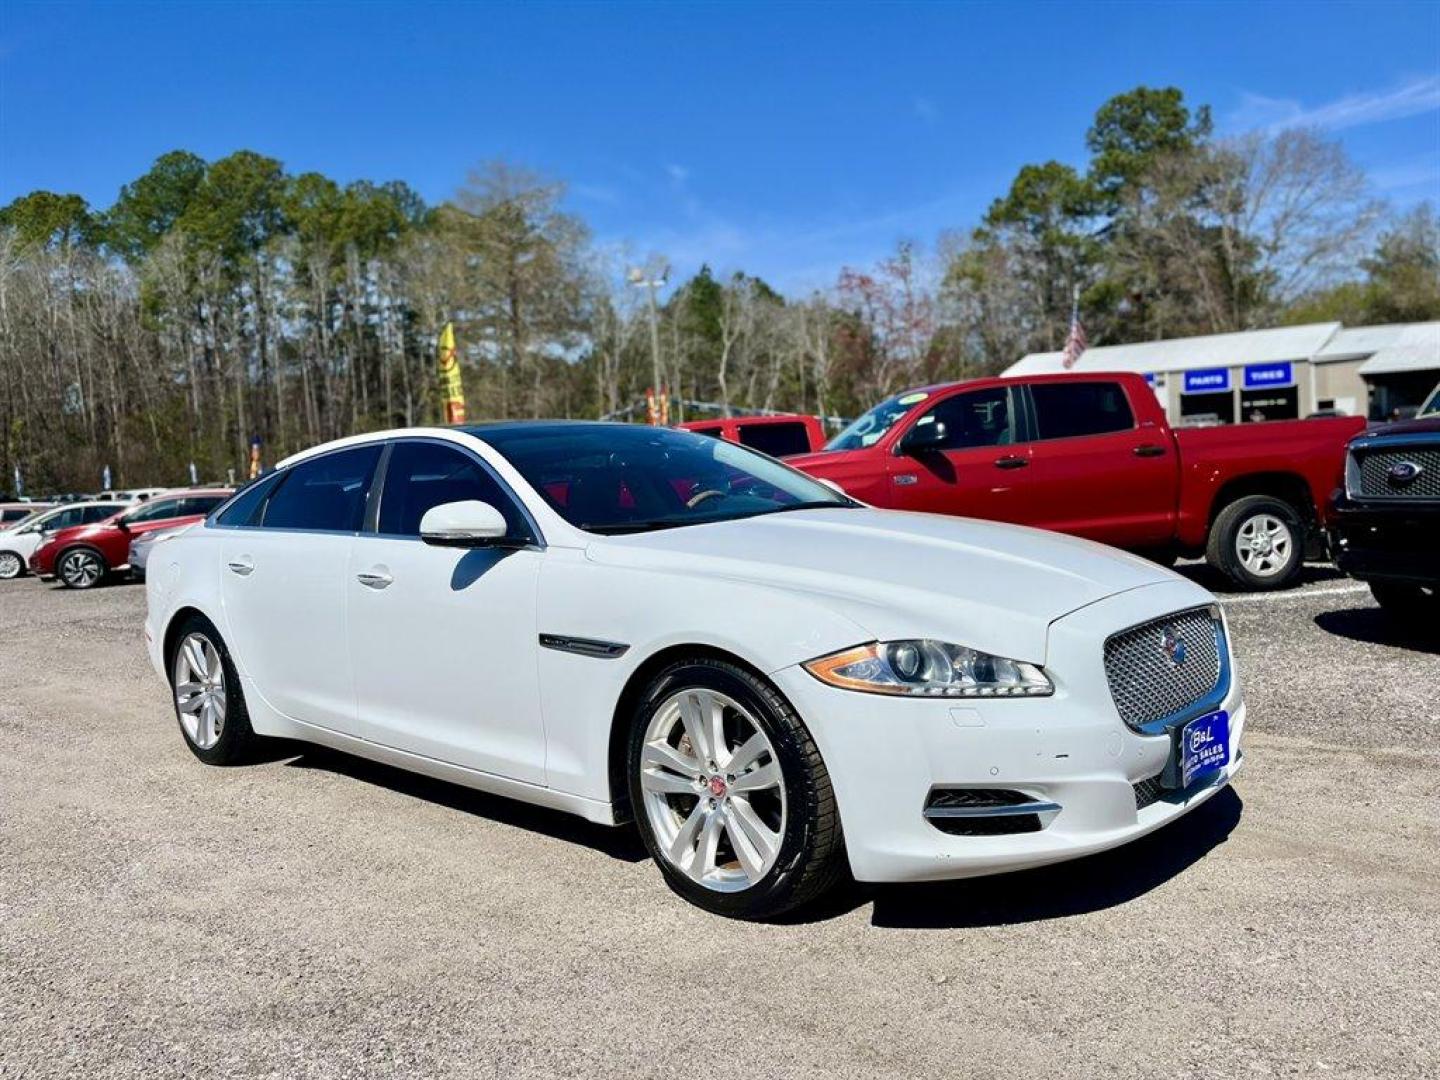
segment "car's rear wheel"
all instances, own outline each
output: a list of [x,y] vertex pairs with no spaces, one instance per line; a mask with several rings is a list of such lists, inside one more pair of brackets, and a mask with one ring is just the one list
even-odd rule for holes
[[801,906],[830,888],[844,871],[844,851],[838,813],[829,777],[814,741],[794,710],[774,688],[743,668],[718,659],[698,658],[673,664],[652,679],[633,718],[628,759],[629,793],[643,839],[671,887],[686,899],[712,912],[740,918],[770,918]]
[[1284,500],[1269,496],[1255,495],[1240,498],[1227,506],[1218,514],[1212,527],[1207,547],[1207,559],[1212,566],[1249,590],[1269,590],[1281,588],[1291,583],[1301,568],[1304,556],[1305,528],[1295,507]]
[[82,590],[92,588],[104,578],[107,568],[103,558],[96,552],[88,548],[74,548],[62,553],[56,563],[56,574],[64,585],[69,588]]
[[1396,582],[1372,582],[1370,587],[1374,597],[1387,614],[1403,622],[1426,625],[1433,628],[1440,623],[1440,587]]
[[0,580],[9,580],[20,577],[24,571],[24,562],[17,553],[6,551],[0,551]]
[[178,630],[168,659],[172,685],[172,698],[179,726],[187,745],[197,758],[211,765],[241,764],[250,757],[257,739],[251,727],[239,680],[223,639],[210,621],[199,615],[191,615]]

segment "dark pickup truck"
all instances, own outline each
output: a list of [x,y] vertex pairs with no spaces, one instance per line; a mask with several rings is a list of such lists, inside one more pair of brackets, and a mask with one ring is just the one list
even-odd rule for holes
[[1351,441],[1347,451],[1344,485],[1334,494],[1331,516],[1332,545],[1339,568],[1357,579],[1368,582],[1377,601],[1388,611],[1404,619],[1427,620],[1432,627],[1440,625],[1440,390],[1439,386],[1415,419],[1369,429]]

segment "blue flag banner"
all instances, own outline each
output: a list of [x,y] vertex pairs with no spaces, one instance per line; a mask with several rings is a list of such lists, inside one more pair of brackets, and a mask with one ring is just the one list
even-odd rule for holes
[[1202,393],[1226,391],[1230,389],[1230,373],[1228,368],[1190,370],[1184,373],[1184,393]]
[[1293,366],[1289,361],[1272,363],[1249,365],[1244,368],[1244,388],[1249,389],[1276,387],[1287,387],[1294,384]]

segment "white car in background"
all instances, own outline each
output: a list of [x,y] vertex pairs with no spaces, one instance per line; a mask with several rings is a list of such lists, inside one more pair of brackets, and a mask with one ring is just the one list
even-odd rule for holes
[[55,507],[26,519],[13,528],[0,531],[0,581],[13,579],[24,575],[30,557],[49,534],[69,527],[102,521],[131,506],[129,501],[114,500],[70,503]]
[[613,825],[633,818],[669,885],[693,903],[730,916],[769,917],[814,899],[848,868],[861,881],[948,879],[1046,864],[1117,846],[1171,822],[1215,795],[1238,769],[1245,712],[1223,616],[1207,591],[1147,561],[1080,539],[990,522],[873,510],[775,461],[734,444],[670,429],[590,423],[532,422],[398,431],[345,439],[290,458],[195,527],[156,548],[148,571],[146,636],[154,666],[169,684],[182,737],[200,760],[221,766],[246,759],[258,735],[302,739]]

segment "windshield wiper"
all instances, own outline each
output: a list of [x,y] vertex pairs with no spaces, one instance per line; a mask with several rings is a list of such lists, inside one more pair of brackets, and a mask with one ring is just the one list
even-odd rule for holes
[[665,529],[716,520],[712,518],[691,520],[668,518],[647,520],[618,522],[602,524],[581,523],[577,526],[583,530],[601,535],[619,535]]
[[744,520],[752,517],[797,510],[833,508],[852,508],[859,504],[852,501],[816,500],[777,506],[742,514],[688,518],[667,518],[597,524],[579,523],[578,528],[601,535],[621,535],[696,525]]

